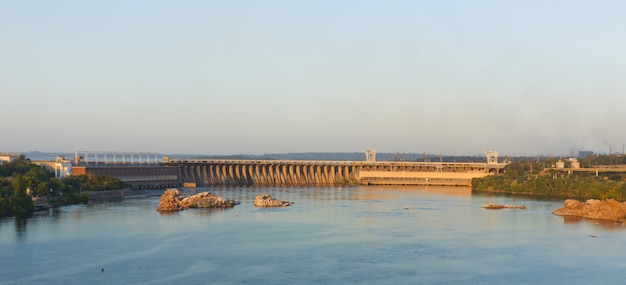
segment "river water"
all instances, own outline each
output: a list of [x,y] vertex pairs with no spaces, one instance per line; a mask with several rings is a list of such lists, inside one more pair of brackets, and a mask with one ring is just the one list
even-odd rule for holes
[[[117,201],[100,202],[56,208],[25,220],[10,218],[0,219],[0,284],[364,284],[623,284],[622,272],[626,267],[626,227],[621,223],[565,218],[552,215],[551,211],[562,205],[562,200],[544,200],[521,196],[506,196],[473,192],[468,188],[354,186],[350,187],[250,187],[181,189],[184,195],[205,191],[242,202],[232,209],[193,209],[167,214],[155,211],[162,191],[145,191],[142,195]],[[254,196],[267,192],[280,199],[294,201],[295,206],[284,208],[255,208],[252,204]],[[479,206],[491,203],[525,205],[526,209],[485,210]]]

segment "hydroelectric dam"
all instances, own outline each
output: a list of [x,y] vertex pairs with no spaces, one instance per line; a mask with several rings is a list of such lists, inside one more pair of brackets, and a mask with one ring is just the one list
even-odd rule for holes
[[497,163],[497,152],[487,152],[486,163],[450,162],[376,162],[374,150],[367,150],[365,161],[327,161],[305,160],[260,160],[176,159],[162,158],[165,164],[179,167],[181,184],[189,187],[217,185],[322,185],[343,184],[386,185],[431,185],[454,186],[471,186],[471,179],[497,174],[502,172],[506,163]]

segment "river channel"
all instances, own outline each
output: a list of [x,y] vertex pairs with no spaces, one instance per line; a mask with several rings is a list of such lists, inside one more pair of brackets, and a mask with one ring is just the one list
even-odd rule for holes
[[[626,266],[626,227],[621,223],[566,218],[552,215],[551,211],[562,206],[562,200],[549,200],[525,196],[509,196],[475,192],[463,187],[409,187],[349,186],[345,187],[227,187],[180,189],[185,195],[207,191],[242,203],[230,209],[192,209],[168,214],[155,211],[163,190],[142,191],[139,195],[120,200],[93,202],[86,205],[65,206],[38,213],[26,220],[12,218],[0,218],[0,284],[406,284],[623,284],[622,272]],[[294,201],[295,206],[283,208],[255,208],[252,203],[255,196],[266,192],[279,199]],[[489,203],[525,205],[526,209],[485,210],[480,206]]]

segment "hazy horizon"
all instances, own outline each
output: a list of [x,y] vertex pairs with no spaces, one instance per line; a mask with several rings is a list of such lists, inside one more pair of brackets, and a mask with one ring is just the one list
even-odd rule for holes
[[[105,153],[109,159],[113,159],[114,155],[120,158],[124,155],[130,160],[131,153],[136,157],[149,155],[149,159],[152,160],[154,155],[157,155],[159,160],[164,156],[192,158],[209,157],[223,158],[242,157],[272,157],[272,159],[282,159],[285,157],[299,157],[306,156],[318,159],[330,156],[336,157],[348,155],[352,158],[357,157],[365,159],[365,151],[327,152],[285,152],[254,154],[248,153],[234,153],[230,154],[210,153],[189,153],[181,152],[175,153],[145,152],[141,151],[135,152],[111,150],[78,150],[78,156],[84,156],[87,152],[89,157],[94,157],[96,153],[103,160]],[[487,153],[459,154],[437,153],[413,152],[377,152],[378,158],[384,160],[390,159],[396,156],[409,160],[422,159],[426,156],[431,161],[436,161],[442,157],[453,158],[451,157],[484,158]],[[527,157],[531,158],[538,157],[560,157],[564,158],[573,157],[580,157],[577,151],[564,154],[530,154],[526,153],[518,155],[514,155],[498,152],[498,157],[500,161],[506,157]],[[51,152],[35,150],[29,151],[17,151],[13,153],[48,156],[69,155],[73,157],[75,151],[67,151]],[[621,150],[611,152],[615,155],[622,155],[624,154]],[[592,152],[596,155],[607,155],[610,153],[600,153]]]
[[221,155],[314,152],[359,152],[370,148],[382,152],[470,155],[496,149],[501,155],[568,155],[583,150],[598,153],[622,153],[626,137],[619,124],[625,122],[626,76],[625,2],[619,1],[339,1],[76,1],[7,1],[0,2],[0,93],[2,97],[0,151],[72,152],[76,149]]

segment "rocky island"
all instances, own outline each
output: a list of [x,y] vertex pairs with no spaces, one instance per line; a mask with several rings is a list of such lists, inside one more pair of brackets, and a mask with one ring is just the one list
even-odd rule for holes
[[263,195],[256,196],[253,202],[254,206],[261,207],[282,207],[291,206],[295,203],[293,202],[283,200],[279,200],[275,198],[268,194],[261,194]]
[[564,207],[555,210],[551,213],[561,216],[574,216],[593,219],[599,219],[619,221],[626,221],[626,204],[617,201],[613,199],[602,200],[590,199],[583,203],[577,200],[571,199],[564,200]]
[[491,203],[492,204],[488,204],[481,206],[481,207],[485,209],[523,209],[527,208],[523,205],[506,205]]
[[193,195],[187,197],[183,197],[178,189],[172,188],[168,188],[161,197],[159,205],[156,209],[158,211],[178,211],[190,208],[220,208],[233,207],[240,203],[233,200],[226,199],[208,192],[203,192]]

